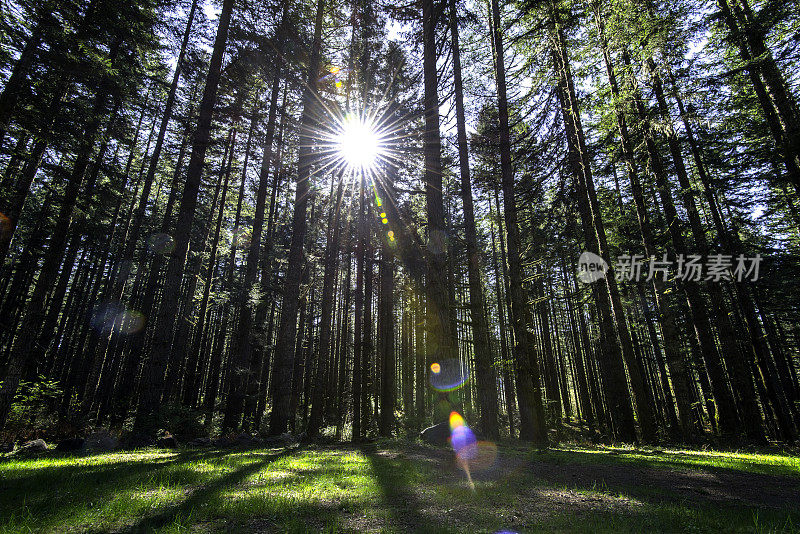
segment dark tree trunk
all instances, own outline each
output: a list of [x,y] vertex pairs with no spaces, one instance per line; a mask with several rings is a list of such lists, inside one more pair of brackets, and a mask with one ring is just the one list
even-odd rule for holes
[[429,301],[427,322],[428,336],[428,358],[433,362],[439,360],[455,360],[457,356],[455,333],[452,329],[452,323],[449,290],[447,282],[447,264],[449,241],[445,225],[442,186],[441,143],[439,125],[439,106],[437,90],[438,81],[436,63],[437,59],[436,28],[440,11],[433,0],[422,0],[424,103],[424,119],[425,127],[423,136],[424,178],[427,219],[427,247],[428,259],[426,284]]
[[508,254],[509,288],[511,304],[511,321],[514,334],[514,349],[517,374],[517,396],[520,415],[520,439],[534,442],[541,446],[546,446],[548,442],[544,414],[537,356],[535,350],[535,342],[529,328],[530,323],[526,300],[522,284],[523,275],[521,265],[520,242],[514,186],[514,179],[511,161],[511,148],[505,73],[504,50],[498,0],[491,0],[491,13],[493,45],[495,52],[495,69],[500,127],[500,150],[502,185],[504,200],[504,213]]
[[[94,146],[102,121],[106,115],[109,96],[115,88],[109,76],[104,76],[99,83],[87,124],[83,129],[77,155],[67,182],[56,223],[42,267],[32,295],[26,307],[17,339],[12,351],[5,378],[0,386],[0,429],[4,426],[21,377],[28,374],[28,370],[35,367],[41,356],[41,348],[37,344],[38,337],[36,334],[44,319],[46,300],[52,288],[52,282],[56,277],[64,256],[74,211],[84,180]],[[115,37],[115,41],[111,46],[109,60],[114,63],[120,47],[119,39]]]
[[480,263],[475,222],[470,174],[461,73],[460,49],[455,1],[450,0],[450,28],[453,52],[453,65],[459,159],[461,183],[461,197],[463,206],[469,289],[469,303],[472,322],[473,346],[480,413],[480,429],[487,439],[495,440],[499,439],[498,414],[498,393],[492,354],[489,341],[488,326],[484,310],[485,300],[480,272]]
[[292,234],[286,274],[284,280],[283,302],[275,352],[275,384],[269,432],[273,436],[285,433],[291,416],[290,409],[292,390],[293,346],[297,325],[297,309],[300,287],[304,244],[307,224],[306,211],[310,187],[311,173],[314,157],[310,149],[314,138],[313,132],[316,114],[320,108],[317,104],[316,86],[319,72],[321,42],[325,0],[318,0],[315,21],[314,38],[310,55],[303,98],[303,111],[300,123],[298,159],[298,168],[295,203],[292,221]]
[[[676,398],[678,414],[682,431],[688,436],[697,432],[691,417],[691,403],[689,395],[689,378],[680,349],[680,340],[671,304],[666,297],[667,290],[664,280],[655,275],[652,280],[656,306],[656,314],[660,322],[664,343],[664,351],[669,365]],[[615,113],[622,151],[635,204],[638,222],[646,259],[653,261],[658,259],[656,247],[633,149],[624,110],[617,106]],[[607,43],[602,16],[597,5],[595,12],[595,16],[600,37],[604,60],[614,101],[621,101],[621,95]],[[673,437],[677,437],[673,404],[667,403],[667,417]],[[654,347],[657,347],[657,339],[653,338]],[[649,315],[649,309],[645,308],[645,313]]]
[[10,121],[16,109],[29,73],[38,53],[38,50],[43,38],[45,26],[53,23],[49,14],[45,14],[46,8],[42,8],[42,12],[35,24],[30,35],[20,53],[19,57],[16,61],[9,77],[0,93],[0,152],[4,151],[2,147],[5,136],[9,128]]
[[176,317],[174,306],[180,295],[180,288],[188,252],[191,229],[193,224],[205,157],[211,134],[211,126],[221,72],[222,63],[233,7],[233,0],[224,0],[221,12],[202,100],[199,109],[198,124],[193,136],[192,149],[176,225],[174,250],[171,254],[166,275],[161,306],[156,316],[153,343],[143,370],[142,384],[136,416],[135,426],[136,432],[149,433],[157,428],[157,415],[164,386],[164,376],[169,359]]
[[344,185],[344,176],[339,176],[335,197],[331,195],[331,204],[328,219],[328,227],[324,260],[323,288],[322,292],[320,330],[320,340],[316,352],[316,371],[312,393],[311,412],[307,432],[311,436],[317,436],[322,426],[326,402],[329,392],[326,387],[325,373],[329,368],[329,357],[331,350],[331,339],[333,328],[334,294],[339,265],[340,217],[342,209],[341,205]]

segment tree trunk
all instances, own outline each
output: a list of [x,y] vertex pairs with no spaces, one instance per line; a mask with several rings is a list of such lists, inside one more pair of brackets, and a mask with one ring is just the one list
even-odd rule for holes
[[461,183],[461,196],[463,207],[469,288],[469,303],[472,322],[473,346],[480,413],[479,427],[486,439],[499,440],[498,413],[498,393],[492,354],[489,341],[488,326],[484,310],[484,297],[480,271],[480,260],[477,241],[477,232],[475,224],[464,109],[459,37],[457,24],[455,0],[450,0],[450,26],[453,54],[453,64],[458,146]]
[[318,0],[315,21],[314,38],[306,78],[307,83],[303,96],[303,110],[300,124],[298,158],[298,169],[295,202],[292,220],[292,234],[284,287],[283,301],[275,353],[275,386],[269,432],[272,436],[284,433],[293,414],[289,413],[292,390],[293,346],[297,325],[297,309],[300,287],[304,244],[307,224],[306,219],[306,212],[314,159],[311,149],[314,137],[313,131],[316,114],[320,108],[316,103],[316,87],[320,62],[322,30],[325,0]]
[[136,432],[149,433],[157,428],[157,415],[164,386],[164,376],[169,359],[176,317],[173,305],[178,301],[189,245],[206,152],[210,141],[211,126],[221,72],[222,63],[233,7],[233,0],[224,0],[221,12],[202,100],[199,109],[198,123],[193,137],[192,150],[178,216],[175,235],[175,248],[171,254],[164,285],[162,304],[156,316],[153,343],[144,368],[140,395],[134,427]]
[[0,93],[0,152],[2,148],[4,138],[9,128],[9,124],[21,95],[29,73],[38,53],[46,25],[54,23],[49,13],[44,13],[47,8],[41,8],[42,13],[38,16],[32,31],[20,53],[19,57],[16,61],[9,77]]
[[344,185],[344,175],[339,177],[335,198],[331,195],[331,204],[328,219],[328,227],[324,260],[323,288],[322,293],[320,329],[320,341],[317,346],[316,369],[313,392],[310,418],[307,431],[310,436],[317,436],[322,426],[326,398],[329,393],[325,385],[324,374],[329,366],[329,356],[331,348],[331,339],[333,327],[334,294],[339,265],[340,217],[342,209],[341,205]]
[[541,446],[547,446],[548,440],[545,423],[538,364],[533,336],[529,329],[529,312],[522,284],[523,275],[521,265],[520,242],[514,186],[514,179],[511,161],[511,149],[504,58],[504,48],[502,39],[501,22],[498,0],[491,0],[492,37],[495,54],[495,69],[500,127],[500,150],[502,185],[504,200],[504,219],[505,217],[511,308],[511,321],[514,334],[514,349],[517,372],[517,394],[520,416],[520,439],[533,442]]
[[424,112],[425,129],[423,134],[424,178],[428,230],[427,235],[428,269],[426,282],[428,301],[427,327],[428,331],[428,358],[433,362],[440,360],[455,360],[457,356],[455,334],[452,330],[450,299],[447,281],[447,262],[449,241],[445,225],[442,186],[441,143],[439,125],[439,106],[437,90],[438,83],[436,62],[437,58],[436,32],[439,10],[433,0],[422,0],[423,42]]
[[[54,230],[50,240],[48,250],[32,295],[25,312],[16,342],[12,350],[5,379],[0,386],[0,429],[4,426],[21,377],[27,375],[27,370],[35,367],[40,357],[40,348],[36,342],[38,338],[36,334],[44,319],[46,300],[64,256],[74,211],[101,123],[105,115],[109,97],[114,88],[111,78],[103,75],[94,98],[94,104],[82,133],[76,158],[69,176]],[[109,60],[113,65],[120,48],[120,40],[116,37],[109,54]]]
[[[586,154],[585,145],[582,141],[582,128],[566,51],[566,46],[560,26],[555,25],[556,47],[553,52],[554,60],[559,78],[558,93],[561,102],[563,119],[567,136],[569,165],[575,181],[578,206],[584,234],[584,240],[588,251],[601,256],[609,266],[605,283],[594,283],[592,287],[600,322],[602,360],[598,362],[602,374],[612,425],[612,432],[617,439],[630,442],[637,441],[631,400],[625,375],[625,363],[632,377],[636,374],[636,366],[629,335],[622,335],[623,331],[627,333],[627,326],[621,306],[615,306],[614,295],[619,296],[610,260],[603,223]],[[641,404],[646,414],[650,409],[642,400],[644,396],[640,386],[637,407]],[[648,427],[648,436],[644,438],[649,441],[655,438],[654,429]],[[640,417],[639,421],[646,425],[653,425],[653,420]],[[620,334],[619,342],[613,324],[613,318],[617,318],[617,330]]]

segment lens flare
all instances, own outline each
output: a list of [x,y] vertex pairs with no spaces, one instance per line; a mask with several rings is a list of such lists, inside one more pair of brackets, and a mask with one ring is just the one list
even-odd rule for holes
[[252,235],[250,230],[246,228],[236,228],[233,233],[232,245],[239,249],[248,247],[250,244]]
[[[434,390],[445,392],[455,390],[463,386],[469,376],[469,371],[466,363],[455,359],[445,359],[437,362],[431,365],[431,369],[432,373],[429,378],[430,383]],[[437,365],[436,370],[433,368]]]
[[112,302],[98,305],[94,309],[90,321],[91,326],[97,331],[104,334],[108,334],[113,332],[125,335],[135,334],[143,329],[145,322],[145,317],[141,312],[134,310],[130,310],[121,304]]
[[456,454],[461,460],[471,460],[477,456],[477,439],[473,431],[467,425],[461,425],[451,431],[451,443]]
[[145,322],[145,317],[141,312],[134,310],[126,310],[117,317],[116,321],[118,325],[116,328],[119,333],[126,335],[134,334],[140,332],[144,326]]
[[470,466],[473,471],[484,471],[489,469],[494,466],[498,454],[497,445],[494,443],[487,441],[477,441],[475,453],[470,460]]
[[449,418],[449,423],[451,431],[457,428],[464,426],[465,422],[462,416],[456,411],[451,411]]
[[164,255],[169,254],[175,249],[174,239],[169,234],[163,233],[156,233],[149,236],[147,243],[148,248],[151,252]]
[[341,68],[337,66],[334,66],[329,69],[329,74],[318,79],[318,84],[322,84],[327,81],[332,81],[334,85],[337,89],[341,89],[343,85],[342,77],[351,71],[349,70],[351,69]]
[[451,431],[450,442],[456,455],[456,460],[465,473],[469,484],[474,492],[474,486],[470,469],[470,461],[478,455],[477,438],[470,428],[466,425],[463,417],[457,411],[451,411],[449,418],[449,423]]
[[457,411],[452,411],[449,418],[449,423],[451,431],[451,444],[459,459],[466,460],[472,459],[475,455],[477,451],[477,439],[474,433],[466,424],[462,416]]

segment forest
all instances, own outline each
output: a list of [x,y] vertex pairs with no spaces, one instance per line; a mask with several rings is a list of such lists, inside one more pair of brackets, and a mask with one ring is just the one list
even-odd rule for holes
[[676,531],[795,531],[800,525],[800,153],[800,5],[784,0],[420,0],[403,3],[363,0],[4,0],[0,13],[0,495],[0,530],[122,532],[197,530],[258,531]]

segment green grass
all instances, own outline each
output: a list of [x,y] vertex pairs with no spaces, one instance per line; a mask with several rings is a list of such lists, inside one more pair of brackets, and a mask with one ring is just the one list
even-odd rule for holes
[[562,467],[580,474],[586,466],[619,470],[654,469],[713,472],[750,473],[800,480],[800,467],[797,457],[669,451],[650,453],[628,449],[555,449],[535,454],[519,447],[501,447],[502,465],[477,474],[474,492],[447,453],[401,443],[391,442],[363,448],[342,447],[236,451],[174,451],[152,450],[90,456],[0,461],[0,532],[351,532],[374,531],[399,532],[533,532],[537,531],[624,532],[660,531],[683,532],[794,531],[800,515],[792,506],[768,507],[747,506],[739,502],[703,502],[663,488],[644,487],[635,481],[607,485],[603,479],[564,482],[554,476]]
[[645,450],[615,447],[600,447],[591,449],[575,447],[557,447],[547,451],[547,456],[555,461],[592,464],[602,463],[607,464],[621,464],[673,469],[677,468],[724,469],[752,473],[800,477],[800,457],[781,454],[758,454],[754,453],[687,450]]

